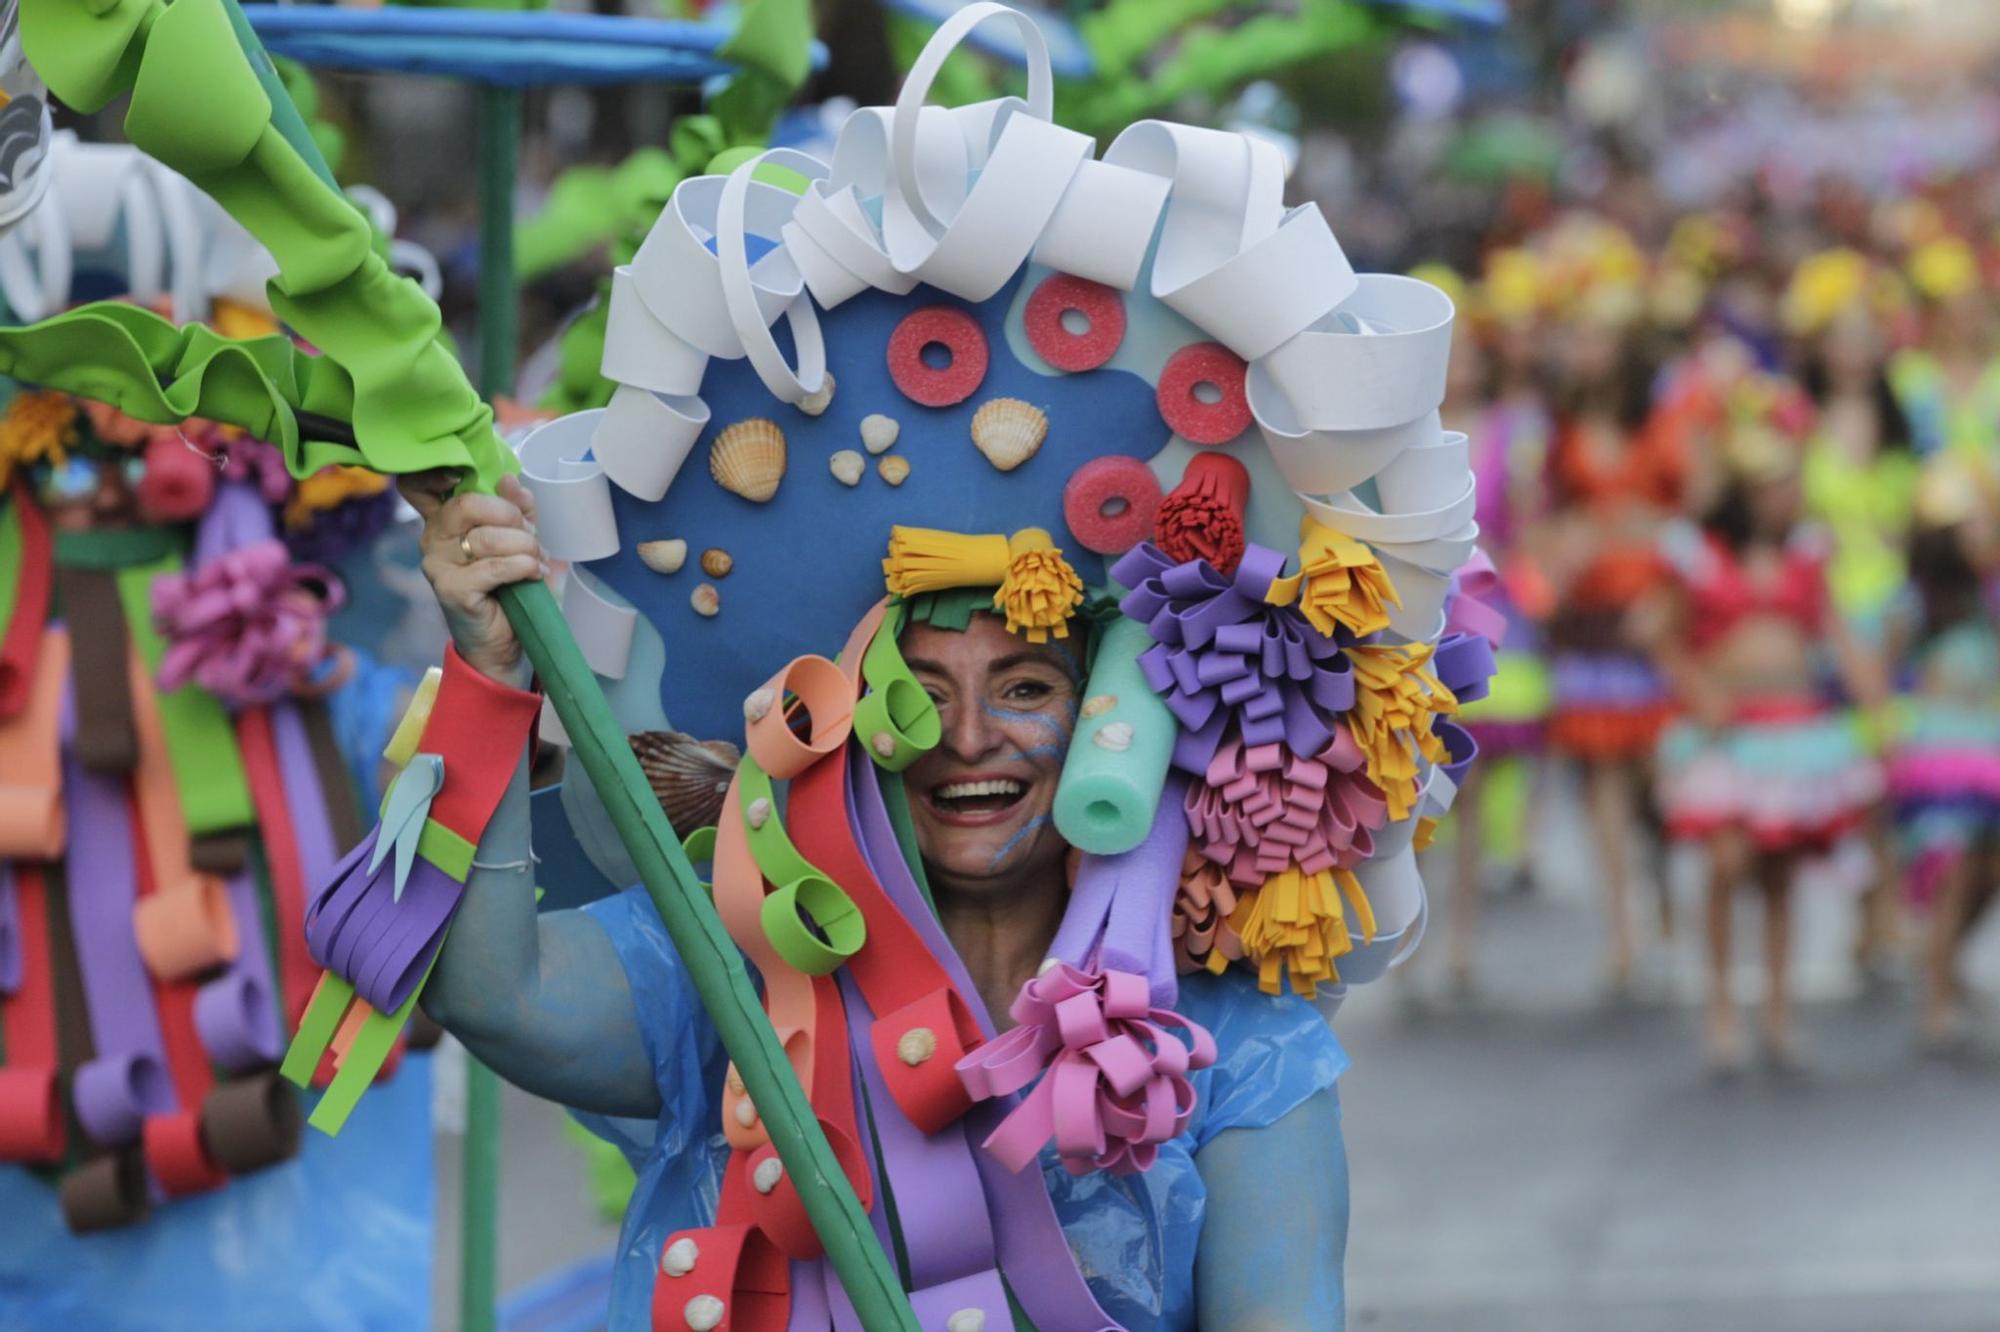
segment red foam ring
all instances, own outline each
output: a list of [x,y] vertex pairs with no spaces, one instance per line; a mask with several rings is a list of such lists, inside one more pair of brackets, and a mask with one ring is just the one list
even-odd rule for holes
[[[891,334],[887,350],[887,366],[898,389],[916,403],[933,407],[947,407],[963,402],[979,389],[988,370],[989,352],[986,336],[975,318],[965,310],[951,306],[936,305],[913,311],[902,319]],[[925,348],[935,343],[944,347],[951,358],[945,367],[931,367],[922,359]]]
[[[1075,470],[1065,485],[1063,499],[1066,524],[1078,544],[1097,554],[1121,554],[1152,536],[1162,499],[1161,484],[1146,464],[1134,456],[1108,455],[1091,460]],[[1106,507],[1121,501],[1123,506],[1116,513],[1105,514]]]
[[215,1163],[202,1139],[199,1110],[182,1110],[171,1114],[151,1116],[144,1121],[142,1132],[143,1153],[149,1170],[169,1197],[182,1197],[218,1189],[227,1182],[226,1173]]
[[56,1069],[53,1065],[11,1066],[0,1068],[0,1163],[52,1163],[62,1160],[66,1146],[66,1128]]
[[[1230,443],[1248,429],[1252,420],[1245,383],[1247,368],[1243,360],[1218,343],[1200,343],[1183,347],[1170,358],[1157,384],[1156,399],[1161,416],[1177,435],[1195,444],[1214,446]],[[1195,394],[1198,385],[1212,384],[1222,395],[1217,402],[1204,402]]]
[[[1041,282],[1030,296],[1024,311],[1024,330],[1033,349],[1052,366],[1069,373],[1096,369],[1109,361],[1122,343],[1127,324],[1122,296],[1109,286],[1069,274],[1052,274]],[[1063,322],[1063,315],[1072,311],[1082,315],[1089,325],[1083,333],[1072,332]]]
[[785,1332],[790,1314],[790,1268],[781,1251],[754,1224],[719,1224],[707,1228],[674,1232],[661,1247],[661,1258],[677,1241],[690,1241],[693,1267],[679,1275],[670,1275],[656,1262],[649,1323],[654,1332],[684,1332],[688,1326],[687,1305],[702,1294],[721,1302],[725,1313],[718,1332]]

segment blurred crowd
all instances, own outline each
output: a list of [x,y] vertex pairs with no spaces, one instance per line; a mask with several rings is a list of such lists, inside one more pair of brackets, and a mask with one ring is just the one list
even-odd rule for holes
[[[1781,194],[1756,177],[1701,212],[1637,205],[1556,212],[1517,234],[1499,234],[1464,272],[1431,263],[1418,271],[1454,292],[1461,309],[1445,423],[1470,434],[1479,472],[1481,538],[1498,572],[1486,594],[1510,623],[1494,697],[1468,710],[1490,762],[1463,796],[1450,966],[1461,984],[1473,976],[1481,873],[1520,855],[1523,838],[1480,836],[1530,821],[1536,783],[1559,763],[1579,772],[1602,890],[1608,983],[1627,988],[1644,932],[1674,929],[1662,852],[1676,838],[1698,843],[1706,863],[1707,1056],[1720,1070],[1740,1067],[1754,1047],[1730,985],[1735,896],[1748,889],[1761,898],[1766,985],[1754,1042],[1780,1065],[1798,1060],[1787,999],[1794,901],[1805,865],[1838,854],[1847,874],[1814,874],[1813,884],[1847,882],[1863,902],[1852,947],[1864,969],[1920,964],[1920,1040],[1943,1047],[1965,1035],[1958,953],[2000,884],[2000,525],[2000,304],[2000,170],[1943,173],[1884,198],[1832,176]],[[1523,817],[1481,818],[1481,805],[1503,800]]]

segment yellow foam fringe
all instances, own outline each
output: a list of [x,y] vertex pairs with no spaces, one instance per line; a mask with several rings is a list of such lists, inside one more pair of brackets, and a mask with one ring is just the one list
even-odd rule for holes
[[1346,912],[1350,903],[1364,941],[1372,942],[1376,928],[1371,906],[1356,876],[1344,869],[1306,873],[1292,865],[1241,896],[1229,922],[1241,938],[1246,957],[1257,966],[1260,990],[1279,995],[1288,977],[1294,992],[1311,999],[1320,983],[1339,983],[1335,962],[1355,947]]
[[75,443],[77,408],[65,394],[43,391],[23,391],[9,402],[4,417],[0,417],[0,486],[9,483],[16,467],[46,460],[60,466],[67,462],[67,448]]
[[1431,726],[1435,714],[1457,712],[1457,700],[1428,667],[1434,649],[1428,644],[1360,644],[1346,650],[1355,670],[1356,700],[1346,721],[1364,756],[1369,779],[1383,792],[1392,822],[1409,816],[1418,799],[1419,755],[1441,763],[1450,758]]
[[1010,538],[996,534],[972,535],[898,525],[892,528],[888,556],[883,563],[888,591],[897,596],[911,596],[950,589],[998,585],[993,606],[1005,616],[1007,629],[1036,643],[1068,636],[1068,620],[1083,600],[1083,584],[1044,529],[1025,528]]

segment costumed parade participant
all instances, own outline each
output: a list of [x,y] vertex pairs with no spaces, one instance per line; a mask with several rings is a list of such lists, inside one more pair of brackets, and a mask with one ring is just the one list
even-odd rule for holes
[[1908,282],[1920,300],[1921,342],[1898,351],[1890,364],[1891,380],[1909,421],[1915,447],[1923,457],[1946,449],[1961,453],[1977,467],[1990,467],[2000,429],[2000,354],[1994,349],[1991,306],[1973,247],[1958,236],[1943,233],[1912,247],[1905,263]]
[[[1317,208],[1285,209],[1277,150],[1250,136],[1145,121],[1095,159],[1090,139],[1053,124],[1036,30],[1000,6],[972,5],[944,23],[894,107],[855,112],[827,164],[783,149],[683,185],[612,290],[603,362],[613,401],[541,426],[519,446],[524,480],[460,496],[450,472],[406,481],[456,647],[378,831],[321,887],[308,916],[313,951],[377,1032],[420,1003],[505,1077],[587,1113],[639,1166],[614,1278],[613,1327],[875,1327],[805,1192],[851,1188],[923,1328],[1340,1327],[1346,1170],[1333,1083],[1347,1061],[1312,999],[1379,976],[1416,946],[1424,921],[1413,843],[1448,807],[1475,749],[1450,714],[1485,691],[1493,654],[1451,578],[1473,549],[1474,488],[1465,437],[1440,430],[1453,307],[1438,289],[1409,278],[1353,275]],[[764,1013],[832,1151],[831,1178],[801,1179],[763,1093],[696,1000],[701,966],[637,891],[537,918],[523,765],[541,707],[496,597],[566,561],[565,618],[596,674],[609,680],[650,789],[709,875],[720,923],[762,977]],[[926,85],[947,52],[982,20],[1018,24],[1031,54],[1028,100],[926,109]],[[308,1020],[293,1056],[331,1040],[338,1007]],[[1277,1169],[1298,1184],[1281,1216],[1268,1193]]]
[[1728,388],[1723,404],[1721,490],[1699,526],[1679,523],[1662,536],[1675,585],[1647,609],[1645,630],[1685,712],[1661,741],[1659,799],[1672,835],[1703,842],[1708,860],[1707,932],[1710,993],[1706,1045],[1711,1064],[1725,1072],[1742,1064],[1744,1048],[1731,982],[1733,902],[1746,877],[1759,885],[1763,901],[1766,992],[1760,1029],[1768,1055],[1782,1064],[1796,1063],[1787,992],[1792,896],[1800,864],[1856,828],[1882,793],[1882,776],[1848,719],[1828,711],[1818,694],[1818,648],[1832,646],[1851,697],[1878,708],[1883,691],[1873,666],[1829,606],[1824,535],[1803,524],[1799,453],[1811,424],[1810,402],[1790,382],[1753,373]]
[[1630,988],[1636,949],[1630,879],[1648,791],[1650,758],[1671,708],[1665,683],[1630,631],[1629,613],[1663,578],[1657,535],[1680,505],[1688,468],[1681,435],[1653,417],[1654,365],[1641,346],[1640,261],[1623,235],[1596,238],[1575,263],[1558,350],[1549,487],[1554,514],[1548,545],[1556,608],[1547,626],[1553,705],[1547,732],[1551,751],[1572,759],[1580,771],[1604,891],[1608,928],[1607,980],[1616,993]]
[[1929,465],[1918,489],[1915,526],[1909,542],[1909,586],[1892,617],[1891,638],[1909,669],[1889,765],[1890,790],[1903,846],[1906,881],[1912,906],[1929,912],[1929,932],[1924,947],[1920,1036],[1930,1047],[1948,1047],[1962,1034],[1964,989],[1958,975],[1960,953],[2000,883],[2000,676],[2000,635],[1996,634],[1991,493],[1965,466],[1943,458]]
[[[7,381],[0,413],[0,1108],[1,1320],[11,1325],[222,1329],[402,1323],[422,1316],[429,1269],[429,1075],[403,1076],[348,1143],[301,1143],[303,1097],[278,1077],[277,1061],[320,976],[303,938],[307,894],[359,837],[385,733],[368,728],[385,673],[338,640],[348,558],[384,531],[397,500],[385,478],[353,468],[323,468],[295,481],[274,444],[193,414],[175,424],[137,419],[99,400]],[[274,329],[257,275],[270,258],[178,176],[127,146],[84,143],[66,130],[45,142],[40,160],[13,142],[10,161],[43,169],[33,208],[0,241],[0,290],[15,319],[47,315],[72,365],[89,362],[61,310],[90,293],[122,292],[111,319],[188,321],[191,336]],[[13,91],[0,122],[37,103],[12,70],[0,83]]]
[[[1896,278],[1853,250],[1835,249],[1807,257],[1793,273],[1781,307],[1786,330],[1803,343],[1801,383],[1813,398],[1817,425],[1805,455],[1803,481],[1807,511],[1833,542],[1827,572],[1834,607],[1855,637],[1872,651],[1883,652],[1890,608],[1904,585],[1903,551],[1910,524],[1917,470],[1909,426],[1889,378],[1886,327],[1902,295]],[[1879,970],[1892,950],[1901,885],[1886,805],[1869,816],[1869,841],[1876,860],[1877,877],[1864,900],[1855,956],[1864,970]]]
[[1489,694],[1461,708],[1459,719],[1482,755],[1455,802],[1453,891],[1448,926],[1448,971],[1455,990],[1468,993],[1474,983],[1480,900],[1494,865],[1517,881],[1531,881],[1532,810],[1549,701],[1548,669],[1539,650],[1539,623],[1548,613],[1551,594],[1535,553],[1544,511],[1550,423],[1538,380],[1539,264],[1526,250],[1508,250],[1491,255],[1474,299],[1454,273],[1429,266],[1415,271],[1451,293],[1460,310],[1443,420],[1468,430],[1479,497],[1480,556],[1459,575],[1460,586],[1497,617],[1483,627],[1501,646]]

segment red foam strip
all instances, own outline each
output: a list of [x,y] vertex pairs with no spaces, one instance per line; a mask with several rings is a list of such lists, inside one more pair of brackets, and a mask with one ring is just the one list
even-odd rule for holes
[[[1218,343],[1200,343],[1183,347],[1170,358],[1157,385],[1156,398],[1161,416],[1178,435],[1193,443],[1210,446],[1228,444],[1249,428],[1252,421],[1245,384],[1247,368],[1243,360]],[[1204,402],[1195,394],[1198,385],[1210,384],[1222,394],[1218,402]]]
[[444,784],[431,805],[429,816],[475,844],[502,798],[531,735],[541,707],[541,695],[500,684],[466,664],[453,647],[448,647],[439,692],[419,745],[420,751],[442,755],[445,761]]
[[[239,745],[269,869],[279,945],[278,971],[288,1026],[295,1029],[311,999],[320,975],[307,947],[304,918],[307,889],[268,713],[262,706],[244,710],[237,718]],[[244,939],[243,947],[262,946],[259,939]]]
[[1163,493],[1158,479],[1139,458],[1121,455],[1108,455],[1088,461],[1072,473],[1064,488],[1063,501],[1066,524],[1078,544],[1098,554],[1121,554],[1152,536]]
[[46,892],[40,864],[23,860],[14,864],[16,902],[20,921],[21,986],[0,1005],[0,1027],[4,1027],[7,1066],[0,1070],[0,1160],[23,1162],[53,1162],[61,1159],[66,1148],[66,1126],[57,1086],[58,1052],[54,987],[54,959],[49,930]]
[[[917,310],[905,316],[892,333],[888,343],[887,364],[894,383],[908,397],[924,406],[943,407],[963,402],[979,389],[988,369],[989,351],[985,335],[975,318],[960,308],[938,305]],[[951,357],[947,366],[935,368],[924,363],[923,350],[934,343],[943,346]]]
[[52,540],[45,517],[31,497],[23,480],[15,479],[11,500],[19,515],[22,543],[18,590],[13,616],[0,643],[0,719],[16,716],[26,707],[50,603],[53,571]]
[[[1126,328],[1126,317],[1122,297],[1114,288],[1070,274],[1053,274],[1042,281],[1031,295],[1024,310],[1024,330],[1033,349],[1055,368],[1074,373],[1098,368],[1109,361],[1122,343]],[[1083,333],[1073,333],[1063,324],[1063,315],[1073,310],[1084,317],[1088,325]]]

